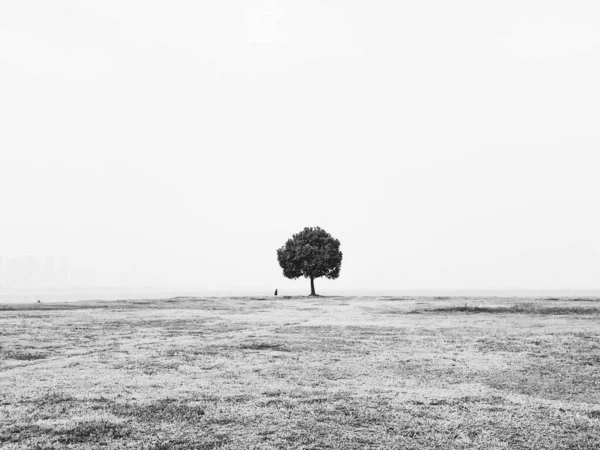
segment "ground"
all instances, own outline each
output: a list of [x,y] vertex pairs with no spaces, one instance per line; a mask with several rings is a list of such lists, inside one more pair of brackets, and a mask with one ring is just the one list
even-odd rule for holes
[[599,449],[600,437],[600,299],[403,298],[361,298],[333,297],[311,298],[180,298],[158,301],[87,302],[63,304],[0,305],[0,449],[28,448],[251,449]]

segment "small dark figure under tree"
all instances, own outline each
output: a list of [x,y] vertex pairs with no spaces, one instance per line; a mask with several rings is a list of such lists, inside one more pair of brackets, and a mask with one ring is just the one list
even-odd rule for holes
[[300,277],[310,278],[311,284],[311,296],[316,296],[314,285],[314,278],[325,277],[331,279],[338,279],[341,270],[342,256],[340,249],[340,241],[334,238],[324,230],[319,227],[307,227],[302,231],[293,235],[282,248],[277,250],[278,261],[283,270],[284,276],[291,279],[296,279]]

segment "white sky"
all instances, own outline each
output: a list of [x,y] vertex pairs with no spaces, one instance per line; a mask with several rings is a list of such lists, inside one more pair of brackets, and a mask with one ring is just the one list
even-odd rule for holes
[[339,281],[317,281],[317,291],[358,288],[405,289],[600,288],[600,5],[595,1],[459,1],[239,0],[223,1],[143,0],[53,1],[3,0],[0,4],[0,255],[65,255],[109,286],[125,274],[128,283],[173,287],[280,289],[281,293],[309,291],[307,280],[285,281],[276,260],[276,249],[302,227],[319,225],[341,240],[344,260]]

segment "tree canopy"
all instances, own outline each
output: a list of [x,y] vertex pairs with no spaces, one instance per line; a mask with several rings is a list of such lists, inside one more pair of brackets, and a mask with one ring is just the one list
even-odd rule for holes
[[315,296],[314,279],[324,277],[331,279],[339,278],[343,254],[340,250],[340,241],[334,238],[327,232],[319,227],[307,227],[300,232],[292,236],[283,247],[277,250],[278,261],[283,271],[284,276],[291,279],[296,279],[300,277],[311,278],[311,295]]

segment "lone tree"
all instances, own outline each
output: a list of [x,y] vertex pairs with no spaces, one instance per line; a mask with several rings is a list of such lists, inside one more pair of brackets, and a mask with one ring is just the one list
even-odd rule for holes
[[307,227],[302,231],[293,235],[282,248],[277,250],[278,261],[283,270],[284,276],[291,279],[296,279],[300,277],[310,278],[311,284],[311,296],[316,296],[314,285],[314,278],[325,277],[331,279],[339,278],[343,254],[340,250],[340,241],[334,238],[327,232],[319,227]]

